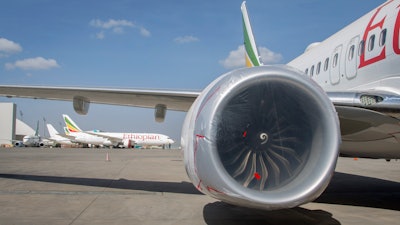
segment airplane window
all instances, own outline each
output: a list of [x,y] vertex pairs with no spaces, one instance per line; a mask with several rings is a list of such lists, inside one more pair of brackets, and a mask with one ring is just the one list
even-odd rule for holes
[[327,71],[329,64],[329,58],[326,58],[324,65],[324,71]]
[[310,70],[310,75],[312,78],[314,71],[314,65],[313,65]]
[[320,72],[321,63],[320,61],[317,65],[316,71],[316,75],[318,75]]
[[372,51],[374,48],[375,35],[372,35],[369,39],[368,47],[368,51]]
[[337,53],[334,55],[332,67],[335,68],[337,66],[338,62],[338,53]]
[[305,70],[305,74],[308,75],[308,70],[309,72],[308,68]]
[[385,45],[386,39],[386,37],[387,29],[384,29],[380,34],[379,44],[381,47]]
[[353,59],[354,55],[355,46],[353,45],[352,45],[349,50],[348,59],[348,61],[351,61]]
[[361,56],[364,52],[365,45],[365,41],[363,40],[362,40],[359,45],[359,50],[358,55]]

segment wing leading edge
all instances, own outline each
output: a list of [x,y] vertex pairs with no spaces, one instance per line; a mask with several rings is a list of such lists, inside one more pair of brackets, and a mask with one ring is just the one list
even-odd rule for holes
[[[101,88],[64,87],[27,86],[9,85],[0,85],[0,96],[39,99],[70,101],[74,102],[74,107],[77,100],[81,100],[83,99],[88,103],[94,103],[116,105],[141,107],[144,108],[156,108],[156,106],[162,104],[169,110],[180,111],[188,111],[191,105],[200,93],[196,91],[156,90],[144,89],[123,89]],[[80,112],[76,111],[81,114],[86,114]]]

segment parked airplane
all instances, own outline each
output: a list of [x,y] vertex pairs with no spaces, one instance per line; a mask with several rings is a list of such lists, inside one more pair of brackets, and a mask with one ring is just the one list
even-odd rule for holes
[[128,133],[108,132],[104,132],[95,130],[97,131],[92,131],[87,133],[91,134],[109,139],[110,141],[126,148],[130,148],[136,146],[148,147],[157,146],[162,146],[162,148],[167,148],[165,147],[171,148],[171,145],[175,142],[167,136],[162,134],[152,133]]
[[35,134],[31,135],[27,135],[23,137],[22,143],[20,142],[16,142],[15,145],[19,147],[23,146],[28,147],[41,147],[45,146],[45,142],[39,134],[39,122],[38,120],[36,129]]
[[[93,131],[87,131],[83,133],[85,133],[96,136],[106,139],[111,142],[114,147],[123,146],[121,147],[130,148],[136,146],[150,147],[153,146],[163,146],[164,149],[166,146],[170,146],[175,142],[167,136],[162,134],[152,133],[127,133],[109,132],[105,132],[97,130]],[[68,132],[83,132],[74,121],[67,115],[63,114],[64,121],[67,126]]]
[[258,66],[259,56],[255,49],[255,44],[244,2],[242,7],[245,35],[245,45],[249,62],[257,67],[234,70],[218,78],[201,92],[125,89],[84,88],[68,87],[0,86],[0,95],[12,97],[42,98],[73,101],[75,111],[81,114],[88,113],[89,102],[155,108],[156,121],[164,120],[166,110],[188,111],[182,130],[182,145],[187,174],[198,190],[213,197],[232,204],[263,209],[291,208],[314,200],[325,190],[333,174],[339,153],[348,156],[392,159],[400,157],[400,63],[400,0],[389,0],[322,42],[309,45],[304,53],[286,65]]
[[49,132],[50,137],[48,139],[55,142],[57,144],[71,145],[74,144],[70,139],[64,136],[60,135],[56,129],[50,124],[46,124]]
[[63,115],[63,118],[66,125],[65,132],[66,135],[70,137],[72,142],[75,142],[89,145],[90,146],[113,146],[112,142],[106,138],[90,134],[81,130],[71,118],[70,119],[68,115]]

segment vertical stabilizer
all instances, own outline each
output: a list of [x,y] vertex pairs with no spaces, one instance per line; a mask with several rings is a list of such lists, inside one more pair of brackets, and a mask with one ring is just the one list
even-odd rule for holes
[[47,124],[46,123],[47,127],[50,137],[54,137],[58,135],[59,134],[55,128],[50,124]]
[[82,132],[82,131],[72,119],[67,115],[63,114],[63,118],[67,128],[69,131],[70,132]]
[[39,121],[37,121],[36,131],[35,132],[34,136],[39,136]]
[[65,134],[65,135],[69,136],[70,134],[70,132],[67,127],[63,127]]
[[251,67],[263,65],[260,60],[260,58],[256,45],[250,22],[248,15],[246,6],[245,1],[244,1],[241,6],[242,15],[243,23],[244,40],[245,52],[246,65],[247,67]]

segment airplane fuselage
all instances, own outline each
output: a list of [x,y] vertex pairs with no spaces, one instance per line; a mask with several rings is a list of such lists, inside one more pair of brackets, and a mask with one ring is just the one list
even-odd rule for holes
[[100,137],[99,137],[82,132],[71,132],[67,135],[74,137],[74,141],[79,143],[95,145],[101,145],[110,146],[112,145],[111,142],[104,138]]
[[377,91],[390,93],[400,95],[400,54],[400,1],[396,0],[392,0],[383,4],[379,7],[359,19],[322,42],[311,44],[304,53],[292,61],[287,64],[304,72],[314,80],[326,91]]
[[42,138],[40,136],[28,135],[23,137],[23,141],[22,142],[24,146],[31,147],[36,147],[43,146]]
[[137,145],[162,145],[173,144],[174,142],[172,139],[167,136],[162,134],[150,133],[126,133],[106,132],[97,133],[103,137],[109,137],[112,139],[117,139],[122,140],[123,143],[125,141],[123,140],[128,140]]

